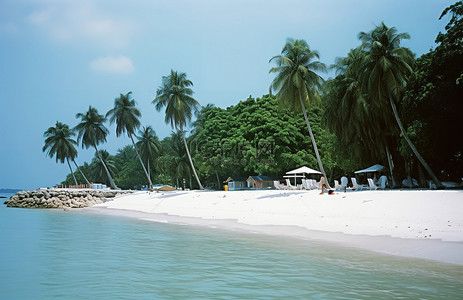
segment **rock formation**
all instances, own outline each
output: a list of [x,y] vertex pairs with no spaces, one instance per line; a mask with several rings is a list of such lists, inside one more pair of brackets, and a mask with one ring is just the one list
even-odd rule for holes
[[110,198],[123,194],[131,193],[134,191],[110,190],[105,190],[83,189],[79,190],[65,189],[37,189],[39,190],[22,191],[18,192],[4,203],[9,207],[34,208],[83,208],[106,202]]

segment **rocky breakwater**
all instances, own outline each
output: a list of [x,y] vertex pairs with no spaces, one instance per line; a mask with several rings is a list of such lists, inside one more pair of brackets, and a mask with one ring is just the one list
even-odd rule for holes
[[103,203],[118,195],[131,193],[134,191],[110,190],[97,190],[87,189],[83,190],[61,189],[37,189],[39,190],[22,191],[18,192],[4,203],[9,207],[34,208],[60,208],[64,209],[69,208],[83,208]]

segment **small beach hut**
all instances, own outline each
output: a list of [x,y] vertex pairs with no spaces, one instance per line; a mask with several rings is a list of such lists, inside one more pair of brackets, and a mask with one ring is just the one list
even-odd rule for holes
[[248,189],[249,188],[272,188],[273,186],[273,180],[271,177],[267,176],[260,175],[258,176],[249,176],[247,180],[246,180]]
[[241,188],[245,188],[247,186],[246,179],[245,177],[234,176],[232,177],[228,177],[228,179],[224,181],[224,184],[227,184],[230,191],[235,190],[237,190]]

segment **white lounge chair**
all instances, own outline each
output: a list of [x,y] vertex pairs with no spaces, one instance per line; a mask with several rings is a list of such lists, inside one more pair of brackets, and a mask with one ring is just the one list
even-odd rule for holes
[[370,190],[377,190],[378,188],[378,186],[374,183],[373,179],[369,178],[367,179],[369,186]]
[[344,176],[343,177],[342,176],[340,180],[341,182],[341,190],[347,191],[345,190],[347,190],[348,182],[348,178]]
[[342,190],[342,186],[340,185],[338,180],[334,180],[334,186],[336,191]]
[[285,186],[280,184],[280,182],[278,181],[274,181],[274,187],[278,190],[280,190],[284,189]]
[[354,189],[362,190],[368,188],[368,186],[362,184],[358,184],[355,177],[352,177],[351,179],[353,186]]
[[303,179],[302,180],[302,185],[303,189],[309,190],[310,188],[308,181],[309,180]]
[[312,179],[310,179],[309,184],[310,184],[310,188],[313,189],[317,189],[318,187],[317,188],[317,184],[316,180]]
[[292,185],[291,184],[289,179],[287,177],[286,179],[286,183],[288,188],[291,189],[297,189],[297,187]]

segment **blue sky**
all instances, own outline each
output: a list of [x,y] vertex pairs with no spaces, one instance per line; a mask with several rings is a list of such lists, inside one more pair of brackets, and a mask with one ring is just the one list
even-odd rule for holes
[[[76,113],[86,111],[91,104],[104,114],[113,106],[114,100],[119,94],[131,91],[142,113],[142,125],[152,125],[160,138],[170,135],[171,129],[164,122],[164,113],[156,111],[151,103],[164,75],[168,75],[171,69],[185,72],[194,84],[195,98],[203,105],[210,103],[220,107],[233,105],[249,96],[259,97],[267,93],[271,80],[269,59],[280,52],[287,38],[305,39],[311,48],[320,51],[320,60],[328,65],[334,62],[335,57],[345,56],[350,49],[359,45],[357,34],[361,31],[369,31],[381,21],[411,35],[411,39],[403,43],[419,56],[435,46],[434,41],[439,31],[443,31],[448,19],[438,20],[443,9],[456,1],[429,0],[385,1],[361,0],[325,1],[301,0],[245,0],[223,1],[215,0],[129,1],[107,0],[96,1],[78,0],[0,0],[0,188],[20,188],[29,189],[51,186],[61,181],[68,172],[67,164],[57,164],[42,152],[43,132],[58,120],[73,126],[77,125]],[[114,126],[108,126],[111,133],[106,144],[100,146],[112,153],[130,143],[127,138],[116,138]],[[91,160],[94,151],[79,148],[78,164]],[[321,74],[325,79],[333,74]]]

